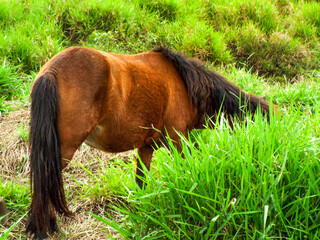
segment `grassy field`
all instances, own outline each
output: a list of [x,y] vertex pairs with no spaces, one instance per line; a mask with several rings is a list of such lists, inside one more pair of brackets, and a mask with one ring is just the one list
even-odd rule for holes
[[58,224],[61,230],[50,239],[290,239],[320,239],[320,20],[320,5],[319,1],[269,0],[240,1],[174,0],[87,1],[80,4],[76,0],[67,1],[37,0],[23,1],[0,1],[0,197],[4,197],[9,211],[9,222],[4,226],[0,226],[0,239],[25,239],[24,225],[30,201],[28,170],[28,126],[29,92],[32,81],[42,65],[56,53],[69,46],[80,45],[117,53],[132,54],[147,51],[161,44],[206,61],[209,68],[219,72],[248,92],[257,94],[278,105],[279,114],[272,117],[269,124],[259,116],[253,122],[249,116],[246,124],[236,123],[233,131],[223,120],[216,123],[216,128],[193,132],[183,142],[184,160],[174,148],[161,148],[155,152],[151,170],[147,177],[148,187],[141,191],[134,182],[135,152],[112,155],[93,150],[84,145],[78,151],[73,161],[64,172],[65,187],[70,208],[77,214],[75,219],[58,218]]

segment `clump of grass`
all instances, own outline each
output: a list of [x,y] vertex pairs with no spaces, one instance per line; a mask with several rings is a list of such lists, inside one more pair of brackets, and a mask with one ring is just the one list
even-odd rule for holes
[[0,5],[0,29],[4,29],[13,25],[18,22],[23,18],[24,14],[25,6],[17,6],[17,1],[13,0],[9,0],[5,2],[5,5],[3,1]]
[[85,39],[93,30],[97,31],[102,30],[107,32],[114,29],[117,23],[119,17],[119,13],[114,9],[106,7],[99,6],[91,7],[93,6],[88,7],[88,6],[81,8],[73,8],[72,5],[66,5],[57,18],[57,23],[61,26],[65,39],[71,42],[76,44]]
[[141,7],[142,8],[151,13],[156,13],[159,17],[159,18],[163,20],[172,21],[176,20],[177,16],[178,9],[178,5],[176,1],[170,0],[163,1],[159,1],[141,0],[143,1],[139,1],[138,3]]
[[291,78],[295,78],[302,75],[307,67],[312,65],[311,60],[311,54],[297,39],[293,39],[287,34],[278,32],[274,32],[268,36],[258,28],[252,22],[240,29],[238,29],[238,33],[233,36],[234,38],[229,38],[229,43],[233,48],[237,58],[239,60],[238,65],[251,66],[253,71],[258,71],[260,75],[272,76],[275,81],[280,81],[284,79],[284,76],[288,76]]
[[27,142],[29,141],[29,128],[28,126],[24,126],[23,123],[20,123],[19,125],[19,129],[17,129],[16,134],[22,141]]
[[298,15],[299,13],[300,20],[305,19],[309,24],[313,25],[318,29],[317,34],[319,37],[320,35],[320,3],[315,1],[310,1],[312,2],[302,2],[300,5],[299,9],[297,9]]
[[279,20],[279,15],[277,7],[269,1],[248,1],[231,0],[227,1],[223,1],[207,2],[207,13],[216,29],[223,30],[227,26],[236,26],[241,27],[245,25],[249,22],[253,22],[257,23],[260,28],[264,30],[264,32],[269,33],[273,31],[278,26]]
[[227,47],[227,42],[223,33],[222,32],[214,31],[212,27],[207,26],[206,22],[202,21],[198,21],[196,27],[190,28],[197,22],[191,21],[187,24],[180,22],[181,26],[179,27],[185,31],[180,30],[182,34],[181,36],[182,42],[180,45],[177,44],[173,47],[190,55],[194,56],[203,60],[209,61],[215,64],[226,64],[231,63],[234,59],[230,51]]
[[78,191],[80,197],[95,199],[106,199],[110,197],[110,196],[114,197],[125,193],[125,188],[130,188],[131,184],[126,181],[127,175],[134,171],[134,165],[132,161],[130,164],[121,160],[117,158],[113,159],[112,163],[106,163],[102,161],[99,158],[94,160],[94,168],[90,168],[90,166],[85,166],[79,163],[76,164],[81,167],[88,175],[88,181],[84,182],[77,182],[77,179],[75,179],[77,185],[80,191]]
[[47,28],[51,29],[52,32],[55,27],[52,23],[46,23],[44,24],[40,23],[38,19],[30,19],[28,23],[28,21],[23,25],[19,25],[12,29],[7,30],[2,32],[0,36],[0,43],[4,47],[0,49],[0,55],[4,56],[8,56],[8,58],[13,64],[17,65],[21,65],[21,69],[28,73],[39,70],[41,64],[42,64],[50,58],[61,49],[60,43],[60,39],[55,38],[52,33],[48,36]]
[[30,78],[24,75],[20,75],[19,70],[21,66],[15,66],[7,59],[3,59],[2,62],[0,60],[0,115],[9,111],[15,108],[19,105],[25,104],[26,96],[29,92],[30,84]]
[[16,70],[19,66],[14,66],[11,64],[5,59],[1,62],[0,69],[0,116],[2,112],[6,112],[9,108],[9,104],[5,102],[5,100],[9,100],[19,92],[19,90],[17,90],[18,85],[20,85],[21,81]]
[[20,69],[25,72],[28,73],[39,70],[40,65],[41,65],[61,49],[61,38],[58,33],[59,28],[55,24],[55,22],[47,17],[46,11],[50,17],[50,4],[44,4],[40,1],[34,0],[33,2],[26,4],[17,4],[17,1],[11,1],[7,4],[3,5],[1,11],[11,13],[8,17],[8,24],[3,25],[0,29],[0,44],[2,47],[0,50],[0,57],[6,56],[14,65],[20,65]]
[[19,76],[16,70],[20,66],[13,66],[13,65],[9,63],[7,59],[5,59],[1,62],[0,69],[0,93],[2,96],[6,96],[7,98],[11,98],[15,93],[16,87],[20,82]]
[[65,40],[72,43],[101,49],[101,50],[117,52],[128,53],[147,51],[156,45],[157,39],[155,38],[154,29],[159,26],[153,23],[155,23],[157,19],[153,19],[154,14],[149,14],[145,12],[137,5],[136,5],[131,2],[120,1],[116,2],[98,2],[92,1],[80,8],[74,9],[71,4],[67,7],[63,6],[58,18],[58,23],[62,28]]
[[30,202],[29,201],[30,199],[29,186],[27,185],[16,183],[12,181],[7,181],[1,176],[1,182],[0,194],[5,200],[9,211],[14,209],[15,212],[20,214],[25,212]]

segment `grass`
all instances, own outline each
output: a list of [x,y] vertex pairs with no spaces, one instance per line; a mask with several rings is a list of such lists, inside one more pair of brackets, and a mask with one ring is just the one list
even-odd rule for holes
[[1,92],[0,101],[0,113],[6,111],[7,108],[8,110],[8,106],[5,102],[6,99],[10,99],[15,93],[15,86],[19,84],[18,79],[17,73],[15,71],[17,67],[15,67],[11,65],[9,65],[5,58],[0,66],[0,94]]
[[252,69],[260,74],[281,79],[286,76],[288,80],[296,79],[307,71],[319,68],[319,2],[281,1],[273,2],[269,0],[241,1],[237,0],[221,1],[188,1],[187,6],[184,1],[172,0],[152,1],[146,0],[116,1],[88,1],[76,7],[77,1],[45,1],[33,0],[26,4],[18,0],[11,0],[5,2],[1,1],[0,16],[3,20],[0,26],[1,35],[0,40],[0,59],[7,58],[15,65],[21,65],[21,71],[28,73],[39,70],[40,66],[56,53],[65,47],[73,45],[94,46],[107,51],[133,53],[150,50],[157,44],[166,45],[217,64],[231,64],[235,62],[240,66],[245,65],[247,69]]
[[[117,196],[125,194],[125,189],[122,183],[125,182],[130,171],[131,174],[134,170],[131,164],[131,167],[126,163],[122,160],[117,158],[113,159],[112,163],[106,163],[99,158],[94,160],[99,164],[99,168],[95,170],[95,172],[87,168],[80,163],[77,163],[90,177],[88,181],[85,184],[77,182],[77,179],[75,179],[76,183],[80,188],[79,195],[80,198],[84,197],[85,198],[89,197],[95,199],[111,196]],[[134,186],[126,186],[130,188]]]
[[26,212],[18,221],[11,225],[11,227],[6,230],[6,231],[1,234],[0,239],[0,240],[4,240],[7,239],[10,233],[15,226],[16,228],[16,226],[27,214]]
[[2,186],[0,190],[0,195],[5,198],[8,209],[12,209],[13,205],[15,209],[15,214],[18,215],[25,213],[25,212],[26,207],[31,203],[28,201],[25,200],[29,198],[30,198],[29,190],[29,186],[24,184],[16,184],[15,182],[11,181],[6,181],[6,180],[2,178],[1,180],[2,184]]
[[83,146],[64,174],[68,201],[77,218],[73,220],[58,219],[61,230],[53,239],[82,238],[103,239],[107,238],[146,239],[320,239],[320,192],[319,188],[320,100],[320,47],[319,43],[320,23],[320,3],[316,1],[270,0],[187,1],[175,0],[86,1],[79,5],[77,1],[40,1],[0,0],[0,170],[0,196],[5,198],[10,213],[9,226],[0,226],[1,240],[8,238],[25,239],[24,233],[25,215],[30,204],[28,170],[28,116],[15,112],[2,116],[12,110],[29,106],[29,94],[32,81],[42,65],[56,53],[69,46],[80,45],[115,53],[130,54],[148,51],[160,43],[208,62],[209,68],[213,68],[247,91],[262,96],[278,105],[280,112],[269,124],[259,117],[244,124],[236,123],[233,131],[222,119],[214,130],[194,131],[183,142],[184,160],[173,148],[156,150],[150,174],[146,178],[148,185],[145,190],[139,190],[134,181],[135,166],[132,155],[107,156]]
[[19,70],[20,66],[15,66],[6,59],[2,59],[4,60],[0,64],[0,94],[1,92],[0,99],[0,115],[7,112],[13,108],[7,101],[12,101],[14,100],[23,102],[29,92],[30,84],[30,78],[28,78],[24,75],[20,75]]
[[[1,182],[0,189],[0,196],[4,197],[7,207],[9,211],[9,224],[11,225],[6,228],[0,226],[1,232],[0,239],[2,240],[10,238],[11,233],[23,219],[27,216],[28,208],[30,204],[30,194],[29,185],[25,183],[23,184],[18,184],[12,181],[8,181],[4,179],[1,173],[0,178]],[[21,231],[20,233],[16,234],[15,237],[23,235]]]
[[18,128],[16,133],[19,138],[23,141],[28,142],[29,140],[29,127],[24,126],[23,123],[20,123],[19,126],[19,130]]

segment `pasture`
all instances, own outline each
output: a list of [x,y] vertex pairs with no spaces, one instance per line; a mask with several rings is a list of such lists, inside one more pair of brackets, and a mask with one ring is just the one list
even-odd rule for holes
[[24,231],[29,207],[31,202],[30,196],[28,139],[29,130],[30,88],[36,74],[44,63],[54,55],[69,46],[84,46],[122,54],[132,54],[148,51],[161,44],[207,62],[207,69],[213,69],[223,75],[246,91],[261,96],[278,106],[279,114],[271,117],[269,123],[259,115],[253,120],[250,115],[244,121],[236,121],[232,130],[224,118],[215,122],[215,129],[193,131],[182,143],[183,159],[168,138],[168,148],[160,148],[154,153],[150,173],[146,175],[147,187],[142,190],[135,183],[135,163],[137,156],[135,151],[116,154],[108,154],[93,149],[83,144],[63,173],[67,200],[70,210],[76,213],[75,219],[58,217],[59,231],[49,239],[270,239],[320,239],[320,18],[320,3],[316,1],[270,0],[241,1],[237,0],[222,1],[144,0],[118,1],[104,1],[90,0],[80,5],[75,1],[42,1],[36,0],[26,1],[10,0],[0,2],[0,197],[4,197],[9,211],[9,220],[5,226],[0,226],[0,239],[26,239]]

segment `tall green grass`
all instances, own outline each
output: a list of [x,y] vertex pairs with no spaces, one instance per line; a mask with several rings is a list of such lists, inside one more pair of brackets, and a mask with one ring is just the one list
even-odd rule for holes
[[8,107],[8,104],[4,102],[6,101],[4,100],[10,99],[16,94],[17,94],[16,86],[19,85],[20,81],[16,70],[18,68],[12,65],[5,59],[1,62],[0,68],[0,94],[1,92],[0,99],[0,113],[6,111]]
[[26,98],[28,98],[29,90],[31,81],[30,80],[31,78],[24,75],[20,75],[19,70],[20,66],[15,66],[7,59],[3,59],[2,63],[0,60],[0,115],[9,111],[16,102],[25,102]]
[[15,85],[17,85],[18,81],[18,75],[16,71],[16,70],[18,67],[13,66],[4,59],[0,67],[0,92],[4,95],[8,97],[12,97],[13,94],[14,96]]
[[[118,230],[121,235],[127,239],[265,239],[269,238],[310,239],[318,239],[320,235],[320,198],[319,179],[320,165],[319,158],[320,140],[315,135],[314,128],[318,128],[318,123],[311,118],[289,110],[290,114],[286,114],[271,118],[270,125],[259,116],[253,121],[249,121],[245,124],[236,123],[233,131],[223,120],[217,124],[214,130],[207,130],[200,132],[193,132],[189,138],[183,140],[183,149],[184,159],[176,150],[173,143],[168,139],[170,149],[161,148],[157,151],[153,165],[154,171],[147,176],[148,187],[144,190],[129,191],[125,197],[130,205],[119,205],[113,209],[125,215],[121,222],[100,219]],[[319,115],[319,111],[315,113],[317,119]]]

